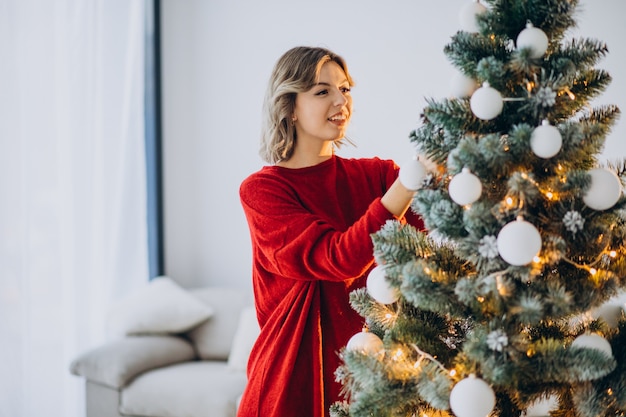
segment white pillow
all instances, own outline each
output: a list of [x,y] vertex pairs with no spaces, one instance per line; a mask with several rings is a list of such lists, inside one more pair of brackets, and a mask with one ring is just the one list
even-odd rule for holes
[[108,324],[109,332],[115,336],[120,336],[134,334],[163,334],[184,332],[210,318],[213,314],[213,309],[199,300],[168,277],[162,276],[149,281],[146,285],[124,297],[111,307],[108,317]]
[[246,371],[248,359],[253,346],[260,332],[256,314],[255,308],[251,306],[243,309],[240,314],[238,326],[233,340],[233,344],[228,359],[228,367],[233,370]]

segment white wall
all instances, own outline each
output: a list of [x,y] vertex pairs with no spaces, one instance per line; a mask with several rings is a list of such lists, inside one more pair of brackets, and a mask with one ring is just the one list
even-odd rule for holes
[[[251,251],[247,226],[238,198],[238,186],[245,177],[262,166],[258,153],[261,105],[266,83],[274,63],[283,52],[296,45],[325,46],[344,56],[357,83],[353,91],[355,115],[348,135],[358,143],[358,148],[343,148],[341,156],[378,156],[402,162],[413,153],[407,135],[418,124],[425,97],[441,98],[448,95],[448,81],[454,70],[443,55],[443,47],[458,29],[458,10],[470,0],[427,1],[423,0],[330,0],[308,1],[283,0],[162,0],[163,115],[164,135],[166,273],[186,286],[225,285],[250,288]],[[609,71],[615,80],[598,102],[616,104],[626,112],[626,26],[622,23],[626,5],[623,0],[581,0],[576,37],[583,36],[606,41],[611,53],[599,66]],[[613,158],[626,156],[626,130],[622,120],[608,139],[605,154]]]

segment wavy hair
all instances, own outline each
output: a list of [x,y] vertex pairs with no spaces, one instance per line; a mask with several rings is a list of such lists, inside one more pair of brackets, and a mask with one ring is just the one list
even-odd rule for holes
[[[268,84],[263,104],[262,119],[261,147],[259,153],[263,160],[271,164],[290,159],[294,151],[296,140],[296,131],[292,119],[297,93],[309,91],[319,79],[321,68],[327,62],[336,62],[344,71],[350,86],[354,85],[345,61],[342,57],[325,48],[299,46],[289,50],[281,56],[275,65]],[[335,143],[341,146],[343,138]]]

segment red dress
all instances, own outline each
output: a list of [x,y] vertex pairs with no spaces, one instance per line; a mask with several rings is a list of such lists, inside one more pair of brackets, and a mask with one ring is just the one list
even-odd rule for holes
[[[248,383],[239,407],[238,417],[328,417],[330,404],[340,399],[341,384],[335,382],[334,373],[340,363],[338,352],[354,334],[362,329],[363,319],[350,307],[348,298],[351,291],[365,285],[367,273],[373,264],[373,247],[370,236],[394,216],[385,209],[379,199],[398,176],[398,168],[393,162],[379,159],[346,159],[335,156],[315,166],[298,169],[267,166],[247,178],[241,185],[240,196],[250,229],[253,254],[253,285],[257,315],[261,329],[260,335],[251,353],[248,365]],[[417,216],[407,212],[408,221],[421,229],[422,224]]]

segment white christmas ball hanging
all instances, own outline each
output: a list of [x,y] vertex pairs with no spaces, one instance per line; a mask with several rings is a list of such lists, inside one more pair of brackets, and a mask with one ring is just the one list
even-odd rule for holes
[[533,26],[532,23],[528,22],[525,29],[522,30],[518,35],[516,42],[516,46],[518,50],[524,48],[531,48],[531,58],[537,59],[542,57],[548,49],[548,37],[542,30]]
[[529,406],[524,415],[526,417],[544,417],[549,416],[550,412],[558,407],[558,400],[555,395],[551,395],[546,399],[540,399],[536,400]]
[[456,417],[487,417],[492,411],[495,406],[495,395],[493,389],[483,380],[472,374],[468,377],[458,382],[453,388],[450,394],[450,406]]
[[462,7],[459,13],[459,21],[461,28],[461,30],[472,33],[476,33],[479,32],[479,27],[476,20],[476,16],[486,12],[487,8],[477,0],[473,0]]
[[478,177],[472,173],[468,168],[463,168],[461,173],[454,176],[450,182],[448,188],[449,195],[454,202],[462,206],[471,204],[480,198],[482,191],[482,185]]
[[357,333],[350,338],[346,346],[347,350],[352,351],[364,353],[370,355],[374,355],[380,352],[384,349],[384,345],[382,341],[378,336],[373,333],[365,331],[360,331],[362,332]]
[[399,179],[402,185],[406,188],[410,190],[417,190],[422,187],[423,181],[427,174],[427,170],[424,164],[419,160],[417,156],[414,157],[401,166],[399,174]]
[[600,335],[596,333],[588,333],[580,335],[573,341],[572,346],[584,348],[595,349],[600,350],[608,356],[613,358],[612,348],[609,342],[605,338]]
[[541,158],[548,159],[556,155],[560,151],[562,144],[562,138],[558,128],[550,124],[548,120],[543,120],[542,125],[534,129],[531,135],[530,144],[532,150],[534,154]]
[[450,81],[450,92],[453,97],[460,99],[470,97],[475,92],[478,87],[476,80],[470,77],[459,71],[457,71]]
[[501,94],[495,89],[490,86],[488,82],[484,82],[482,86],[473,93],[470,100],[470,108],[476,117],[483,120],[492,120],[500,114],[503,108],[503,100]]
[[396,288],[390,285],[385,276],[384,266],[378,265],[372,269],[368,275],[366,286],[369,295],[378,302],[382,304],[391,304],[397,301],[400,296],[400,291]]
[[530,223],[526,221],[520,216],[514,221],[508,223],[501,229],[497,237],[497,246],[500,256],[509,264],[515,266],[520,266],[529,264],[541,249],[542,243],[541,237],[539,231]]
[[602,168],[596,168],[589,171],[591,178],[591,183],[583,198],[584,203],[589,207],[595,210],[601,211],[612,207],[620,198],[622,191],[620,180],[614,172],[608,169]]

